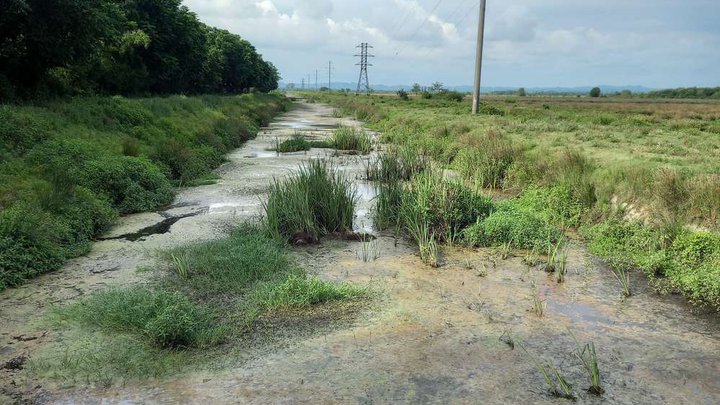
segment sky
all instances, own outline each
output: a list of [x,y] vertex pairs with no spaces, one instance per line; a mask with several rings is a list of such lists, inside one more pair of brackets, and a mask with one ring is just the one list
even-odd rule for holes
[[[482,86],[535,87],[562,87],[608,85],[638,85],[653,88],[720,86],[720,0],[488,0]],[[317,70],[321,84],[328,81],[328,60],[333,62],[333,82],[358,82],[359,70],[356,46],[363,42],[371,43],[375,57],[369,70],[370,84],[401,85],[419,83],[427,85],[438,80],[448,86],[472,85],[480,0],[184,0],[184,4],[205,23],[237,33],[255,45],[264,58],[277,66],[284,81],[299,83],[310,75],[313,87]]]

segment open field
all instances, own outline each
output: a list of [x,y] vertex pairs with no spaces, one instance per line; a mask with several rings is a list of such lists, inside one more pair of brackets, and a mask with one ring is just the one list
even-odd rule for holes
[[[519,244],[508,227],[516,227],[522,216],[517,212],[529,209],[561,229],[578,230],[593,252],[605,258],[617,268],[643,270],[660,291],[681,292],[698,305],[720,309],[720,237],[717,233],[720,206],[720,105],[716,102],[653,102],[640,100],[509,97],[493,97],[485,100],[477,117],[469,116],[469,102],[456,102],[437,95],[433,98],[404,100],[390,96],[313,95],[318,99],[332,103],[342,112],[370,121],[372,127],[383,133],[383,141],[406,150],[405,155],[427,156],[442,168],[456,171],[471,188],[489,188],[501,198],[523,196],[505,203],[517,207],[500,209],[488,219],[497,224],[505,223],[500,237],[488,234],[487,225],[470,228],[471,242],[483,244]],[[527,226],[535,227],[539,224],[524,216]]]

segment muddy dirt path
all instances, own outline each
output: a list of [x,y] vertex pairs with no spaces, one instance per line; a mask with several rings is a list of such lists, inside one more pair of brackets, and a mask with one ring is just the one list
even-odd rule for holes
[[[623,303],[620,288],[609,270],[578,246],[571,247],[566,283],[558,284],[542,270],[526,266],[518,256],[503,261],[495,250],[446,249],[441,269],[432,269],[422,264],[411,246],[382,233],[371,248],[378,260],[367,262],[360,260],[362,243],[330,240],[319,246],[294,249],[294,254],[310,273],[328,280],[367,284],[377,291],[376,304],[350,325],[305,338],[221,372],[189,374],[156,381],[145,381],[108,389],[61,389],[46,397],[47,403],[130,404],[224,403],[563,403],[549,395],[538,369],[520,348],[513,350],[499,339],[506,331],[531,352],[557,366],[574,386],[580,403],[720,404],[720,324],[716,316],[693,313],[680,299],[657,297],[640,277],[633,279],[635,295]],[[50,303],[64,302],[106,286],[143,282],[142,275],[135,272],[137,265],[152,265],[152,250],[222,236],[228,225],[258,215],[259,201],[273,175],[284,173],[305,159],[328,155],[328,151],[281,155],[265,151],[279,137],[288,136],[298,129],[321,138],[341,120],[331,117],[332,108],[300,102],[297,109],[279,119],[247,145],[230,156],[230,161],[218,171],[222,179],[218,184],[181,191],[175,207],[160,214],[144,214],[126,218],[108,238],[130,235],[135,242],[120,238],[98,242],[89,256],[76,260],[61,271],[42,278],[25,287],[0,293],[0,364],[55,338],[52,333],[30,336],[28,321],[39,318]],[[581,342],[594,341],[606,394],[599,399],[585,392],[589,381],[572,353],[575,346],[572,334]],[[374,187],[358,179],[361,201],[356,227],[372,229],[369,211]],[[332,159],[351,178],[359,178],[364,158],[343,156]],[[169,233],[137,237],[142,228],[189,214],[170,226]],[[534,295],[548,303],[542,318],[531,309]],[[8,382],[8,373],[0,370],[0,384]]]

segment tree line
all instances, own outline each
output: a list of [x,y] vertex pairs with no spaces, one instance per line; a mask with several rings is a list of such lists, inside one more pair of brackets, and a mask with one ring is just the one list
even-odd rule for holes
[[265,92],[277,88],[279,77],[277,69],[263,58],[249,42],[230,32],[205,25],[179,0],[4,0],[0,16],[0,101],[29,98],[89,94],[145,95],[219,93],[239,93],[254,90]]

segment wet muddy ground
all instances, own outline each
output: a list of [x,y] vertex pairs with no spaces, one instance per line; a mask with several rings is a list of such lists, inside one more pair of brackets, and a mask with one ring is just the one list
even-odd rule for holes
[[[624,301],[613,273],[576,243],[569,252],[569,272],[563,285],[543,271],[525,265],[519,256],[503,260],[497,251],[446,248],[440,269],[424,266],[410,244],[381,233],[376,241],[366,243],[327,239],[321,245],[293,249],[299,263],[312,274],[327,280],[370,285],[375,303],[341,327],[320,330],[221,371],[197,373],[103,389],[88,387],[55,388],[42,382],[41,402],[62,404],[285,403],[543,403],[565,402],[550,396],[539,370],[517,344],[514,350],[499,339],[506,332],[536,356],[554,364],[573,385],[580,403],[720,404],[720,324],[716,316],[695,313],[680,298],[656,296],[641,276],[633,278],[634,296]],[[279,139],[301,130],[307,136],[325,137],[337,124],[360,125],[353,121],[332,118],[331,107],[300,102],[295,110],[283,116],[244,147],[229,156],[229,162],[219,169],[219,184],[182,190],[174,206],[164,211],[127,217],[86,256],[75,260],[59,272],[44,276],[21,288],[0,292],[0,366],[32,355],[40,347],[59,338],[53,330],[39,330],[34,324],[52,304],[64,303],[107,286],[143,283],[147,276],[134,270],[139,266],[152,266],[154,250],[223,236],[230,225],[259,216],[260,202],[273,177],[288,173],[306,158],[332,157],[337,167],[357,182],[361,202],[355,227],[373,232],[370,211],[375,188],[361,180],[365,157],[335,155],[329,150],[280,155],[266,150]],[[587,393],[588,379],[573,353],[575,346],[573,335],[581,342],[595,342],[605,394],[599,398]],[[0,369],[0,385],[10,386],[22,370]],[[542,318],[532,310],[534,296],[547,304]]]

